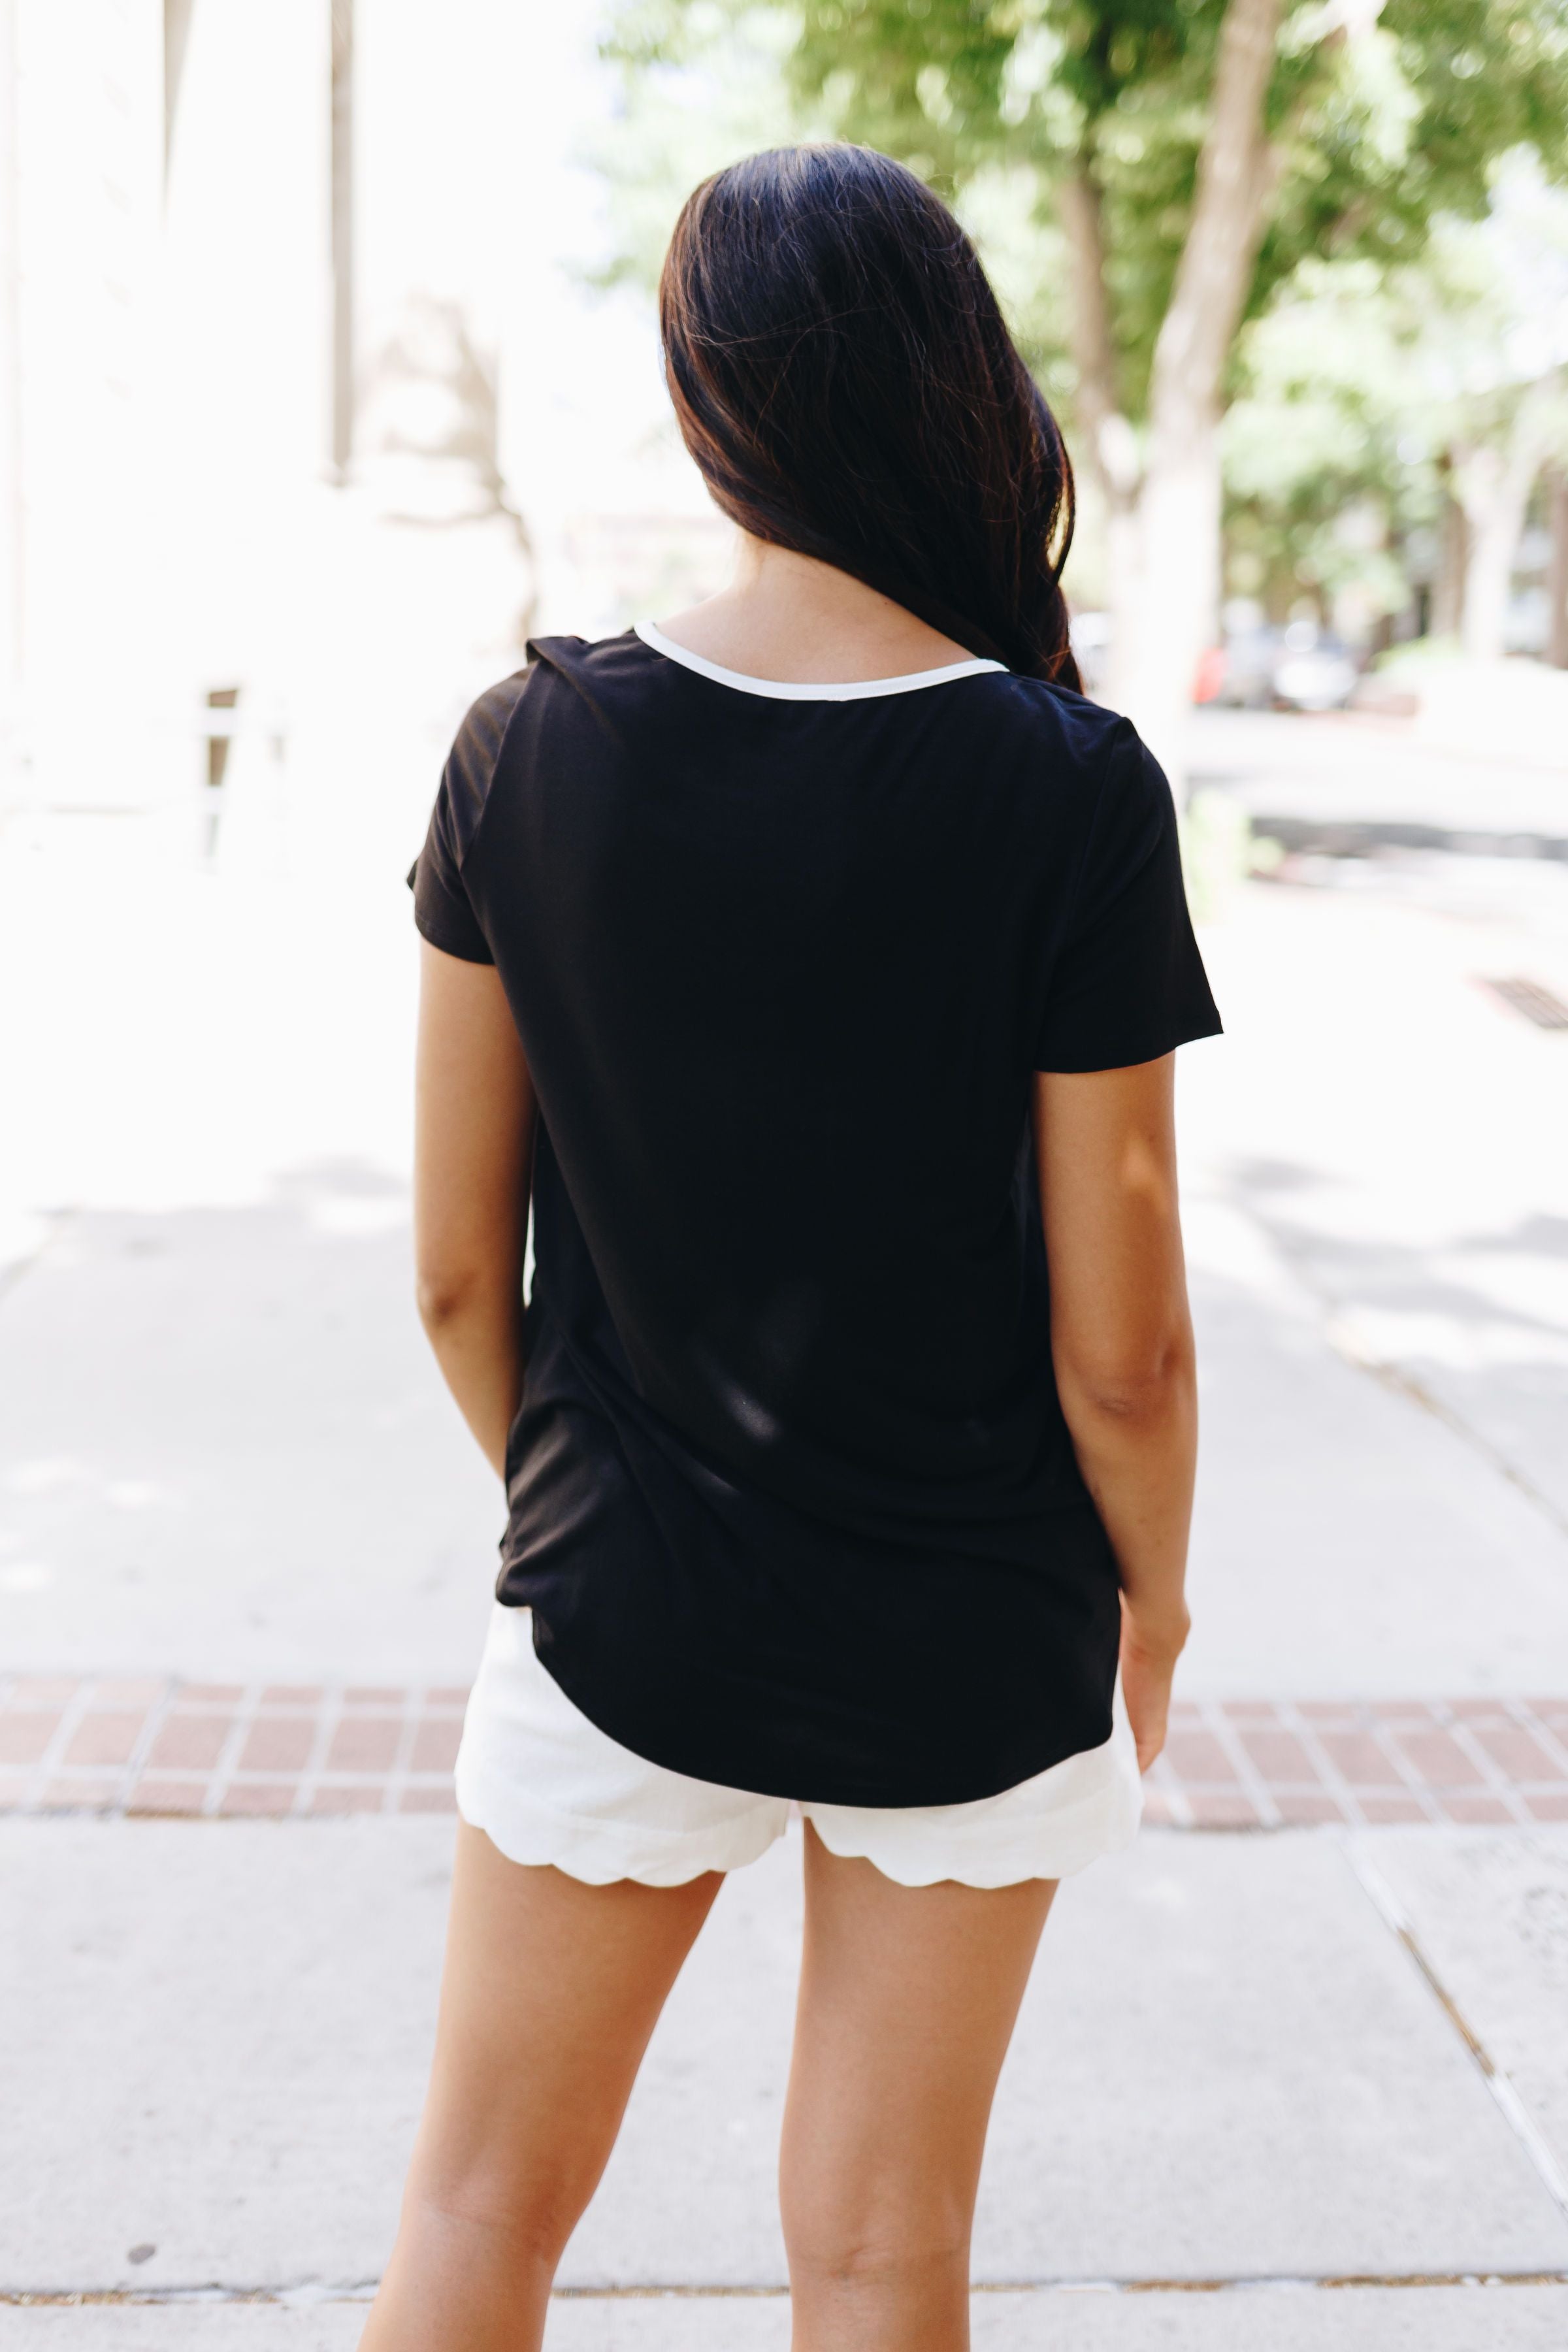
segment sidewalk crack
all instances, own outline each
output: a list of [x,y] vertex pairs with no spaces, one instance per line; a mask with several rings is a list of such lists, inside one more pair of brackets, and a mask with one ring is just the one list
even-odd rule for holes
[[1464,2014],[1421,1944],[1409,1917],[1389,1883],[1355,1844],[1346,1840],[1342,1849],[1350,1867],[1380,1917],[1405,1950],[1467,2050],[1498,2106],[1563,2219],[1568,2221],[1568,2179],[1510,2076],[1498,2064]]
[[[1152,2277],[1071,2276],[972,2281],[971,2295],[1048,2297],[1073,2295],[1228,2295],[1335,2293],[1348,2291],[1497,2290],[1513,2287],[1568,2287],[1568,2269],[1518,2271],[1259,2274]],[[310,2283],[268,2287],[200,2287],[0,2290],[0,2309],[42,2307],[175,2308],[194,2305],[227,2306],[319,2307],[333,2304],[369,2305],[379,2282],[365,2280],[333,2284]],[[787,2284],[647,2283],[557,2286],[551,2291],[552,2302],[787,2300]]]

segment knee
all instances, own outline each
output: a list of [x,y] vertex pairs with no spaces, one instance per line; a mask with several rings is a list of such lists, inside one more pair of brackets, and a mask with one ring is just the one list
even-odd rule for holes
[[802,2245],[793,2239],[786,2240],[791,2281],[796,2294],[826,2294],[875,2297],[896,2294],[902,2299],[935,2294],[939,2286],[967,2275],[967,2243],[952,2237],[921,2237],[918,2233],[841,2231]]
[[895,2183],[862,2184],[845,2193],[836,2193],[831,2183],[818,2182],[809,2192],[786,2195],[781,2205],[791,2276],[800,2284],[869,2293],[967,2272],[970,2218],[961,2200]]
[[588,2198],[575,2194],[566,2179],[522,2176],[503,2162],[489,2163],[480,2158],[457,2166],[416,2166],[409,2179],[405,2201],[405,2223],[423,2234],[489,2248],[514,2272],[537,2272],[551,2279]]

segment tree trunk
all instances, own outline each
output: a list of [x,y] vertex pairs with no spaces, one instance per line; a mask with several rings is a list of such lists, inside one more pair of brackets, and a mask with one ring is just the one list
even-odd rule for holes
[[1089,460],[1110,517],[1126,516],[1135,499],[1141,470],[1136,435],[1121,402],[1120,361],[1111,331],[1106,289],[1106,267],[1100,193],[1091,157],[1084,153],[1058,188],[1058,214],[1068,244],[1070,267],[1069,338],[1077,381],[1077,409]]
[[1077,382],[1078,450],[1100,492],[1105,519],[1107,592],[1112,667],[1137,626],[1138,524],[1136,508],[1142,464],[1136,434],[1121,399],[1120,362],[1110,322],[1100,198],[1092,156],[1085,152],[1057,189],[1058,217],[1067,240],[1070,267],[1069,339]]
[[1513,559],[1522,524],[1529,486],[1520,494],[1500,451],[1485,448],[1471,453],[1461,468],[1468,544],[1463,587],[1460,629],[1461,648],[1467,659],[1485,661],[1500,659],[1504,652],[1507,614]]
[[1218,439],[1223,373],[1245,303],[1280,165],[1264,133],[1264,106],[1276,54],[1282,0],[1230,0],[1221,33],[1209,125],[1200,156],[1191,224],[1153,355],[1146,461],[1137,513],[1136,574],[1126,596],[1132,625],[1121,635],[1113,652],[1111,699],[1132,717],[1182,794],[1184,724],[1199,656],[1218,629],[1220,499]]
[[1568,669],[1568,472],[1560,463],[1551,468],[1548,488],[1548,512],[1550,545],[1547,661],[1553,667]]
[[1436,533],[1436,556],[1431,590],[1428,633],[1434,638],[1458,637],[1459,632],[1468,556],[1468,530],[1465,511],[1454,491],[1452,460],[1446,456],[1438,463],[1443,488]]
[[1560,390],[1555,376],[1531,385],[1521,401],[1505,442],[1470,449],[1456,466],[1457,485],[1469,527],[1460,630],[1462,648],[1467,659],[1489,661],[1501,658],[1506,649],[1506,632],[1512,571],[1531,491],[1550,446],[1550,429]]
[[1221,478],[1217,415],[1194,419],[1183,444],[1149,466],[1138,508],[1130,590],[1131,665],[1119,678],[1121,704],[1163,766],[1180,799],[1184,792],[1184,735],[1199,660],[1217,635],[1220,581]]

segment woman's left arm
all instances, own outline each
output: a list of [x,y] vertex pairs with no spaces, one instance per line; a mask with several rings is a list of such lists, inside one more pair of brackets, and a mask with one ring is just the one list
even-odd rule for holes
[[1036,1075],[1036,1139],[1050,1282],[1052,1349],[1060,1402],[1083,1475],[1116,1554],[1122,1591],[1121,1668],[1123,1690],[1143,1769],[1163,1744],[1173,1674],[1188,1629],[1184,1579],[1196,1448],[1196,1381],[1178,1213],[1173,1101],[1174,1054],[1137,1066]]
[[420,1317],[449,1389],[486,1457],[502,1476],[508,1433],[521,1401],[523,1377],[521,1281],[530,1197],[536,1101],[522,1047],[495,966],[456,958],[422,940],[420,1004],[416,1076],[415,1234],[417,1302]]

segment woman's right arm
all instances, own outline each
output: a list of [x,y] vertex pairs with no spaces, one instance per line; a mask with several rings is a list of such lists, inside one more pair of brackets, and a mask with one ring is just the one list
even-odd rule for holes
[[445,953],[426,940],[421,942],[421,990],[416,1080],[415,1231],[419,1314],[447,1382],[482,1452],[503,1477],[507,1439],[523,1389],[521,1286],[536,1109],[532,1084],[511,1013],[495,967]]
[[1079,1463],[1116,1554],[1122,1591],[1121,1685],[1142,1769],[1153,1761],[1164,1741],[1173,1674],[1189,1627],[1184,1588],[1196,1453],[1195,1369],[1178,1214],[1173,1114],[1173,1054],[1124,1069],[1036,1075],[1033,1113],[1051,1290],[1051,1335],[1058,1392]]

